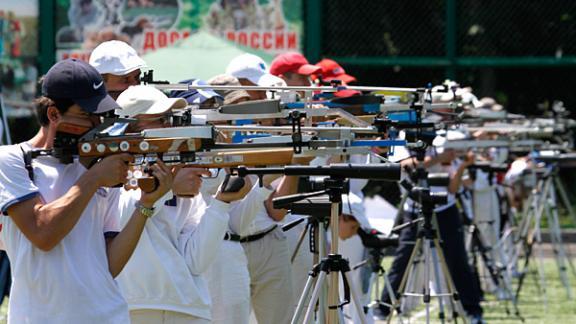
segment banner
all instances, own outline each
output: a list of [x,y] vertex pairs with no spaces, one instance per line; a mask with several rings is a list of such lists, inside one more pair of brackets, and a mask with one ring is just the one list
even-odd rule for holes
[[36,66],[36,60],[38,53],[38,4],[37,0],[2,0],[0,7],[0,84],[6,100],[19,101],[17,100],[28,101],[34,98],[38,73]]
[[10,142],[10,135],[7,122],[9,117],[27,117],[31,115],[31,102],[34,97],[35,99],[38,75],[36,64],[36,59],[38,55],[38,0],[2,0],[0,6],[0,125],[4,133],[2,137],[4,142]]
[[200,31],[208,33],[223,40],[254,51],[271,54],[287,51],[300,51],[302,20],[301,1],[295,0],[109,0],[57,0],[56,21],[57,31],[56,36],[57,60],[73,57],[88,60],[91,50],[104,41],[115,39],[122,40],[130,44],[141,54],[151,53],[160,49],[170,47],[182,40]]

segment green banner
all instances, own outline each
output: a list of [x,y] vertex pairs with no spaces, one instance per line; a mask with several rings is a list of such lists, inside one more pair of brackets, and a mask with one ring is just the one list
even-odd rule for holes
[[75,57],[87,60],[92,49],[102,42],[113,39],[123,40],[129,43],[143,55],[174,46],[198,32],[203,32],[238,47],[270,55],[286,51],[299,51],[301,47],[302,13],[300,0],[131,0],[56,0],[56,44],[58,60]]
[[11,138],[8,126],[9,118],[29,117],[32,113],[31,102],[36,96],[38,73],[36,62],[38,54],[38,0],[1,0],[0,5],[0,134],[0,143],[10,143]]

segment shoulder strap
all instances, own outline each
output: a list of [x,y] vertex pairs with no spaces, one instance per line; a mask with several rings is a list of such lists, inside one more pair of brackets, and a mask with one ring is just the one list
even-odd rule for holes
[[20,143],[19,146],[21,150],[22,150],[25,167],[28,172],[29,177],[31,181],[34,181],[34,176],[32,164],[32,152],[29,150],[25,150],[23,146]]

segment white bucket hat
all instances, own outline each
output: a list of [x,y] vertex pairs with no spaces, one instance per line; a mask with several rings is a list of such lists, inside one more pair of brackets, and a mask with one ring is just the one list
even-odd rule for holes
[[125,75],[135,70],[145,68],[147,64],[138,55],[135,49],[126,43],[118,40],[113,40],[100,43],[92,52],[89,59],[89,64],[91,65],[101,74]]
[[132,86],[121,93],[117,100],[118,105],[122,108],[115,111],[116,115],[121,117],[130,118],[139,115],[154,115],[163,113],[173,108],[184,108],[188,105],[184,98],[169,98],[159,90],[154,87],[142,85]]

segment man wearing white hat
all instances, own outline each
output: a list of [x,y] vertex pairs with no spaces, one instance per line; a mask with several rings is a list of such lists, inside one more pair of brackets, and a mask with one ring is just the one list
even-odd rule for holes
[[[269,87],[273,86],[286,85],[285,81],[273,75],[268,72],[268,68],[265,62],[258,56],[251,54],[243,54],[231,60],[226,69],[226,74],[236,77],[241,84],[247,86],[256,86]],[[260,91],[248,90],[252,100],[266,99],[266,91]]]
[[[165,203],[156,210],[154,215],[147,224],[132,257],[118,278],[118,282],[129,306],[131,323],[209,323],[211,319],[210,298],[206,284],[201,274],[206,271],[214,260],[228,228],[230,202],[242,198],[248,190],[232,193],[217,192],[207,207],[199,195],[201,177],[207,170],[188,168],[182,168],[177,171],[172,188],[164,198]],[[116,111],[120,116],[134,118],[138,120],[135,124],[129,126],[128,131],[139,131],[143,129],[166,127],[171,108],[185,108],[188,102],[183,98],[169,98],[157,89],[147,86],[132,86],[123,92],[116,101],[123,109]],[[120,208],[121,226],[126,223],[126,218],[134,208],[134,203],[141,194],[140,190],[127,191],[120,190]],[[194,213],[203,213],[202,218],[193,218]]]
[[113,40],[100,43],[92,52],[89,59],[89,64],[93,66],[102,76],[108,93],[115,99],[125,90],[130,86],[136,85],[140,84],[140,79],[141,69],[146,67],[146,63],[138,55],[135,49],[126,43],[118,40]]

